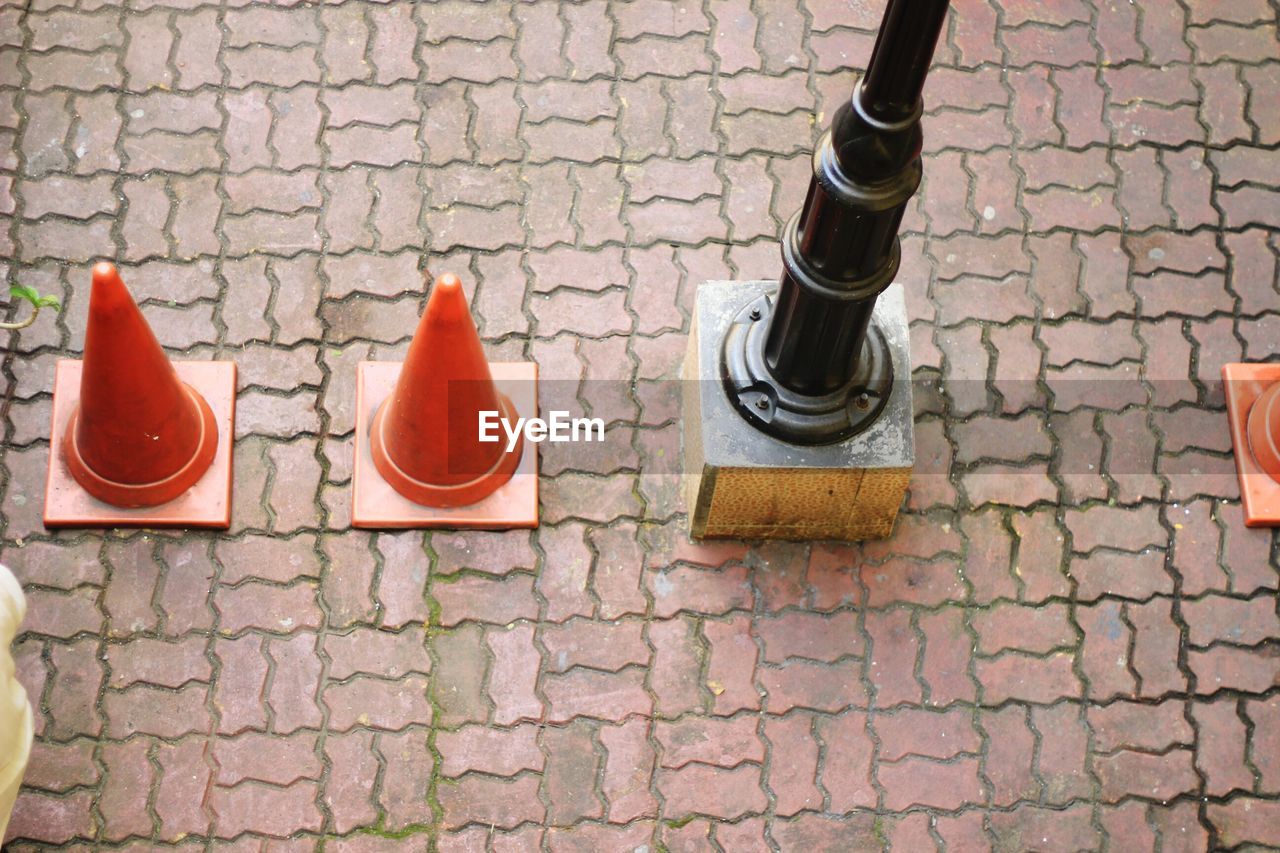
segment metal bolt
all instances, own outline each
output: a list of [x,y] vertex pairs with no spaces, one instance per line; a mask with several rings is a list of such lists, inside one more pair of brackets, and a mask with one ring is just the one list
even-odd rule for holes
[[769,401],[767,397],[763,395],[756,401],[756,408],[763,410],[767,410],[769,407]]
[[856,407],[861,410],[867,410],[870,406],[870,397],[864,393],[856,397],[854,402]]
[[762,313],[759,308],[751,308],[749,317],[754,321],[761,319]]

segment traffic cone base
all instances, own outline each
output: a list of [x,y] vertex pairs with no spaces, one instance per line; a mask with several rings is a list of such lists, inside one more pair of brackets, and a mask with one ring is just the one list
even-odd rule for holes
[[185,389],[192,404],[199,412],[199,438],[194,453],[184,465],[170,476],[154,482],[141,484],[121,483],[99,476],[84,459],[77,444],[78,407],[72,414],[62,441],[62,452],[70,473],[85,490],[98,499],[116,506],[128,508],[152,507],[172,500],[197,482],[207,469],[216,455],[218,430],[212,411],[200,394],[184,384]]
[[[51,428],[50,456],[43,522],[49,528],[86,527],[226,528],[230,526],[236,366],[233,362],[173,362],[173,367],[189,394],[201,401],[202,438],[192,459],[176,473],[162,481],[140,485],[116,484],[99,476],[83,464],[74,439],[74,427],[79,408],[83,361],[60,360],[56,367]],[[149,506],[136,505],[157,500],[164,502]]]
[[[375,460],[373,430],[380,428],[383,404],[394,392],[402,367],[400,362],[360,362],[357,369],[356,410],[352,506],[353,527],[379,529],[429,528],[476,529],[535,528],[538,524],[537,443],[529,442],[501,456],[495,468],[471,481],[457,486],[442,487],[417,481],[405,474],[380,451],[397,485],[409,493],[424,499],[449,506],[419,504],[402,493],[383,473],[383,465]],[[537,413],[537,364],[520,362],[496,362],[488,364],[505,416],[513,410],[531,418]],[[472,499],[476,502],[460,505],[456,502]]]
[[1222,369],[1229,422],[1246,526],[1251,527],[1280,526],[1280,482],[1267,471],[1274,470],[1277,460],[1276,448],[1280,441],[1280,396],[1280,364],[1237,363],[1224,365]]
[[[387,400],[379,405],[370,428],[370,450],[377,472],[399,492],[417,503],[438,507],[455,507],[475,504],[502,486],[514,473],[521,458],[524,441],[521,433],[514,448],[500,454],[492,467],[472,480],[454,485],[439,485],[417,480],[398,466],[387,451],[384,436],[384,415],[387,409]],[[514,424],[517,418],[516,411],[511,402],[506,396],[499,393],[497,397],[502,419]]]

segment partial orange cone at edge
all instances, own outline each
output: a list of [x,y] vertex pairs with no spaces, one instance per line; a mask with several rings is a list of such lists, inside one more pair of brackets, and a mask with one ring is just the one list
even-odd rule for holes
[[1280,484],[1280,381],[1269,386],[1253,404],[1250,409],[1247,424],[1249,447],[1259,467],[1276,482]]
[[1247,527],[1280,526],[1280,363],[1230,363],[1222,367],[1225,397],[1245,523]]

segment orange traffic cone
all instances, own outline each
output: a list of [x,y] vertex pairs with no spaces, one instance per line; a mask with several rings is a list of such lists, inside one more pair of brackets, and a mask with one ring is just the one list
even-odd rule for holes
[[1247,527],[1280,526],[1280,364],[1260,363],[1225,364],[1222,369],[1227,407],[1245,522]]
[[[447,273],[436,281],[403,364],[361,363],[357,391],[358,431],[354,474],[353,525],[360,527],[522,527],[536,526],[536,450],[519,435],[511,442],[497,425],[500,418],[513,426],[520,415],[536,415],[536,365],[487,363],[458,277]],[[480,422],[485,412],[494,428],[487,441],[481,438]]]
[[[94,266],[83,361],[60,362],[55,382],[54,431],[45,519],[48,526],[91,526],[122,524],[182,526],[225,526],[229,525],[230,435],[234,401],[235,365],[230,363],[184,363],[175,371],[112,264],[103,262]],[[211,475],[212,483],[177,506],[166,506],[196,491],[192,488]],[[211,470],[222,446],[222,464]],[[209,404],[210,395],[218,401],[217,410]]]
[[1253,404],[1248,419],[1248,434],[1250,448],[1261,470],[1280,484],[1280,382],[1269,386]]

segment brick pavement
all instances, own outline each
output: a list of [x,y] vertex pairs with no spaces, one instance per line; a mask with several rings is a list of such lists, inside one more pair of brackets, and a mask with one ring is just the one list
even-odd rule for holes
[[[274,5],[188,0],[39,0],[0,7],[0,240],[8,277],[63,296],[65,312],[7,339],[1,557],[26,583],[32,610],[15,654],[37,711],[38,740],[11,829],[13,850],[142,848],[389,850],[1014,849],[1198,849],[1280,843],[1280,635],[1274,537],[1243,529],[1217,373],[1223,361],[1275,358],[1280,57],[1274,4],[1261,0],[956,0],[927,91],[925,184],[904,223],[903,250],[919,396],[920,467],[894,539],[865,545],[689,544],[669,462],[679,445],[672,411],[649,393],[678,370],[694,285],[705,279],[776,276],[780,225],[802,200],[812,143],[868,54],[880,4],[803,0]],[[544,459],[543,526],[537,533],[365,533],[347,529],[355,361],[402,354],[421,303],[418,267],[462,275],[493,355],[537,359],[553,378],[619,380],[630,393],[630,454]],[[81,348],[88,260],[115,257],[162,340],[177,356],[236,358],[241,368],[233,529],[228,534],[44,532],[40,524],[53,362]]]

